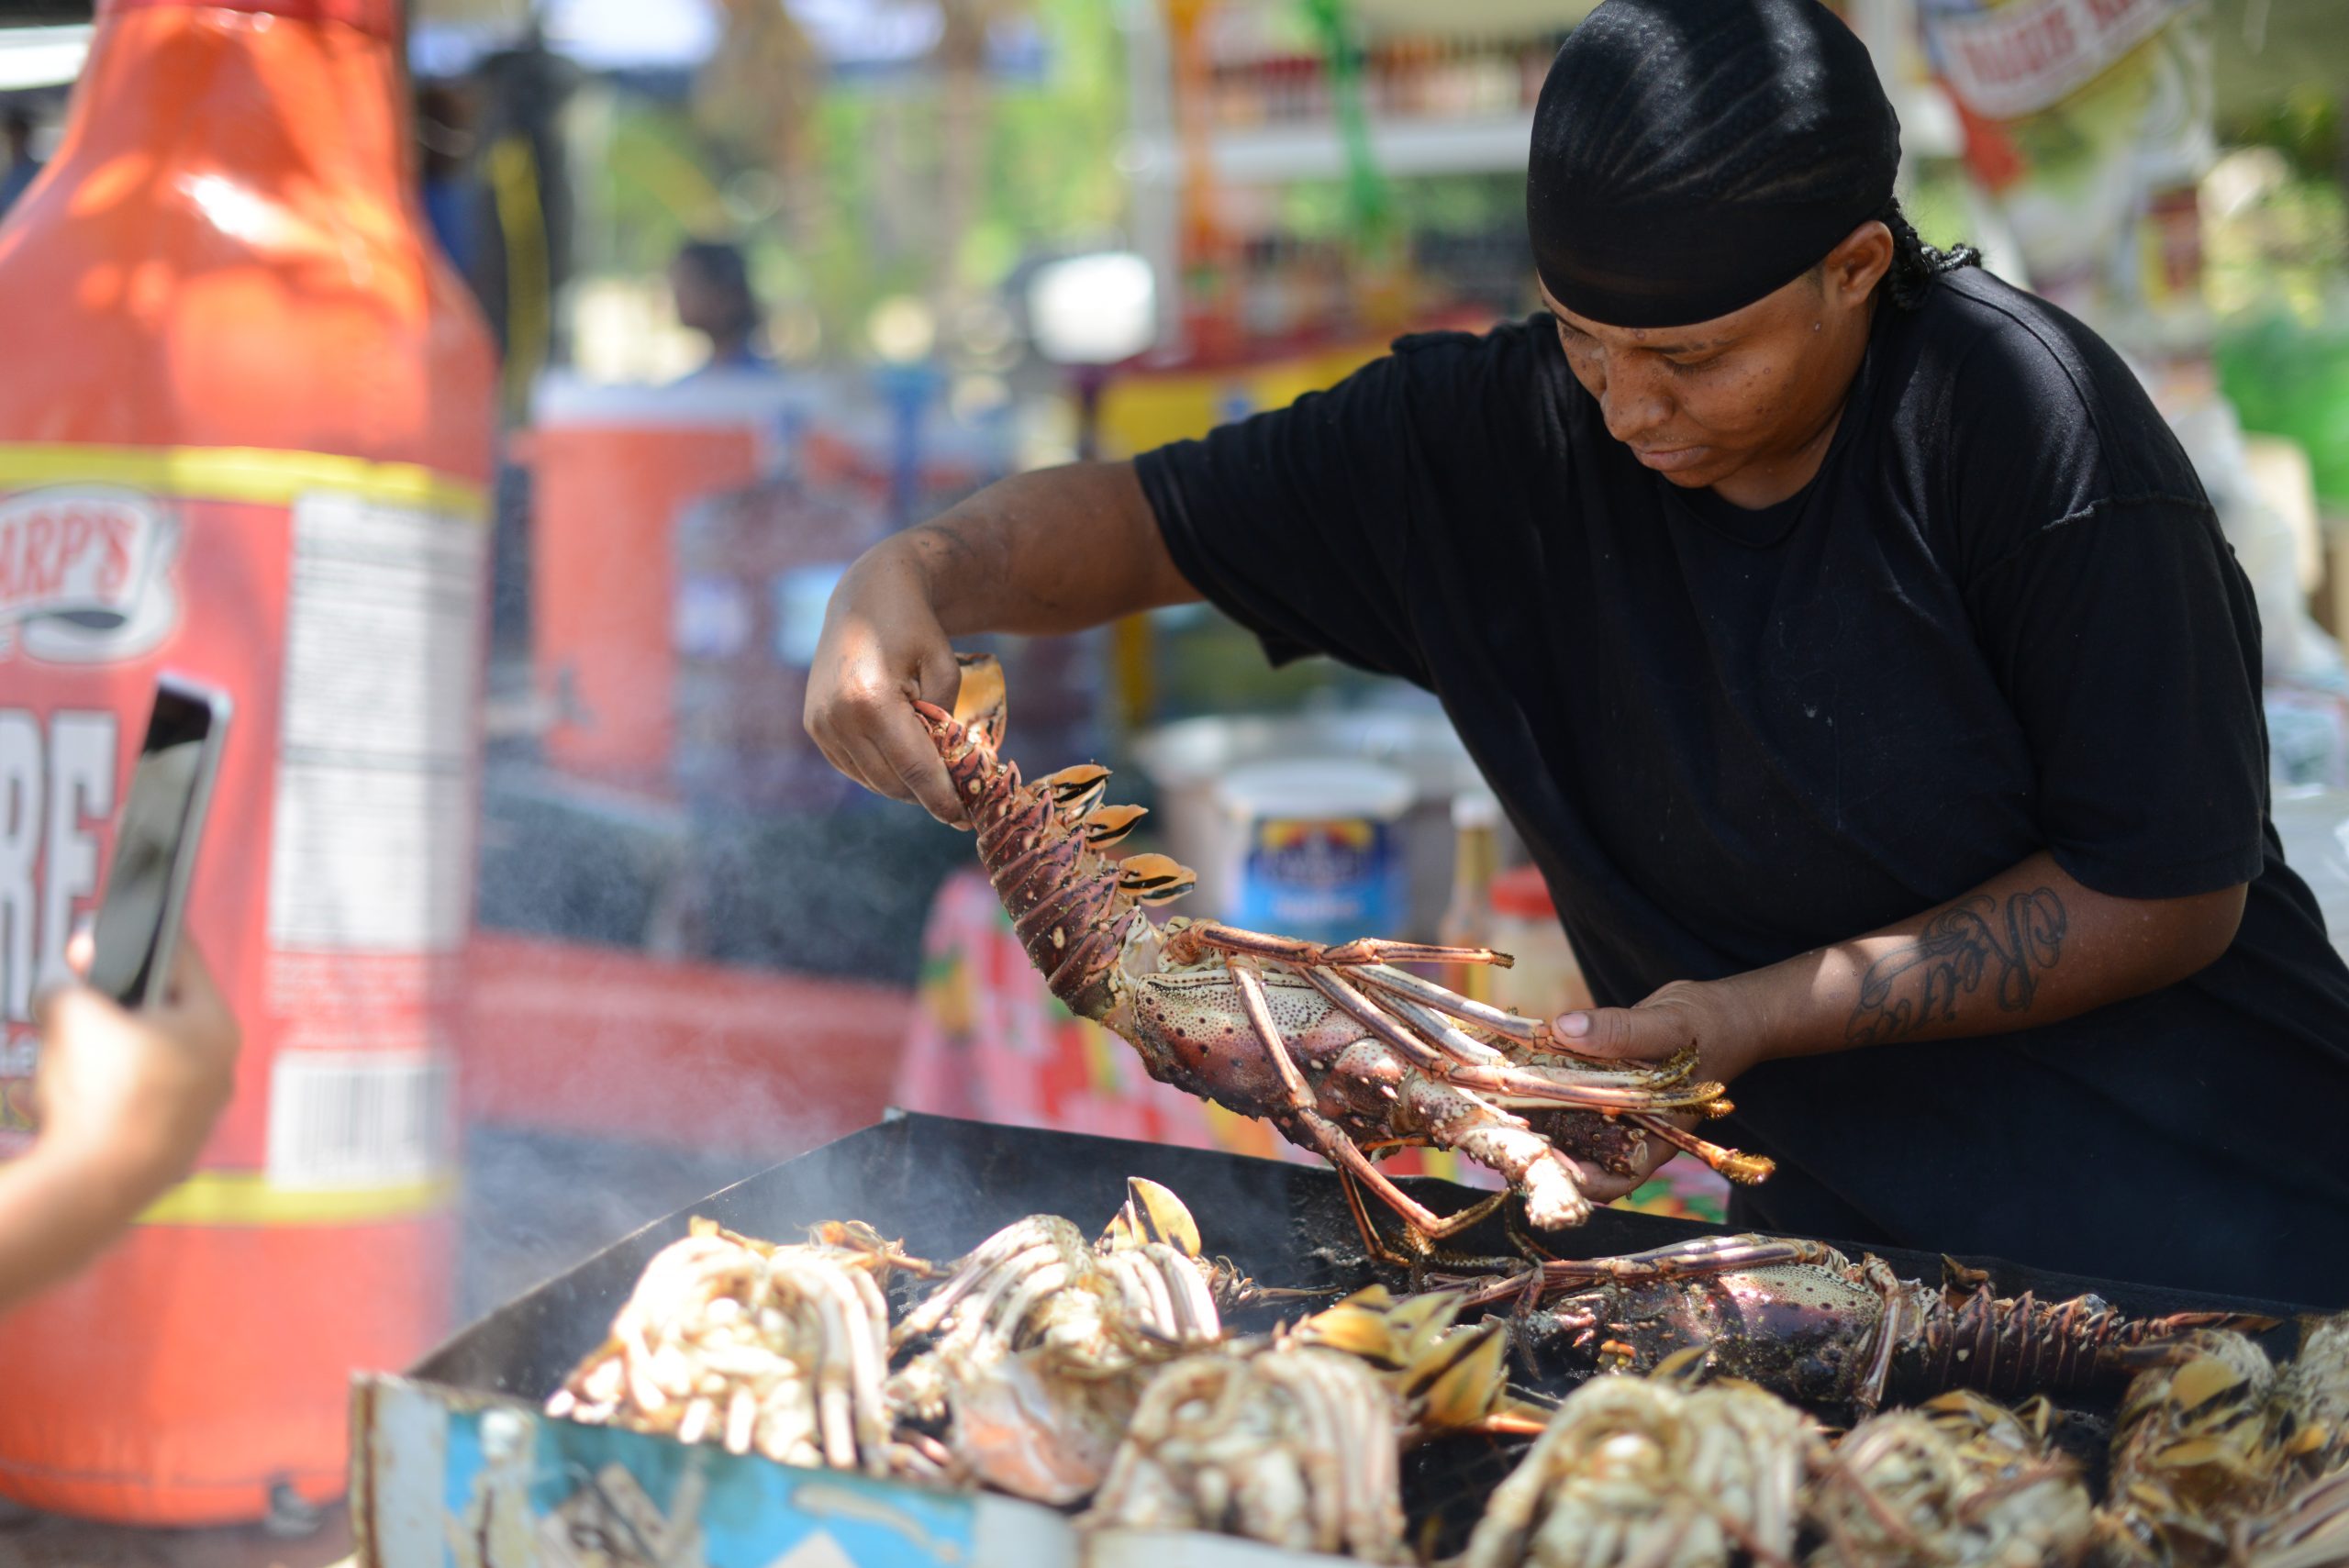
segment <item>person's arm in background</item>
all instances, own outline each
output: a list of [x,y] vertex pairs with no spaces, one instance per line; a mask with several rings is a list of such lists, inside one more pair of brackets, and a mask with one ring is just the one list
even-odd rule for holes
[[1131,463],[1090,462],[1020,474],[989,486],[930,522],[897,534],[869,550],[848,571],[831,598],[809,675],[805,718],[807,733],[842,773],[883,795],[918,802],[941,821],[961,825],[964,815],[937,753],[908,704],[916,696],[951,709],[960,683],[950,639],[983,631],[1049,636],[1085,629],[1137,612],[1199,597],[1176,569]]
[[[40,1134],[29,1151],[0,1167],[0,1312],[83,1267],[189,1169],[232,1092],[239,1031],[193,944],[183,943],[168,1000],[133,1013],[79,983],[50,992],[39,1004],[39,1062],[36,1082]],[[87,965],[87,937],[74,956],[77,972]]]

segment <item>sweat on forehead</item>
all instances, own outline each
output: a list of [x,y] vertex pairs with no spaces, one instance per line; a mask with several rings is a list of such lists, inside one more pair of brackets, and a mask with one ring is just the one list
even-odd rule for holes
[[1537,106],[1528,168],[1528,223],[1537,271],[1553,297],[1577,314],[1610,326],[1664,327],[1709,320],[1751,304],[1816,265],[1853,228],[1887,208],[1899,160],[1898,123],[1864,45],[1820,0],[1605,0],[1569,37],[1553,64]]

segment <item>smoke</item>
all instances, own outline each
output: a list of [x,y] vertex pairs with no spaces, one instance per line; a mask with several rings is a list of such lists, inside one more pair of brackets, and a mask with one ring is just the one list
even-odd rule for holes
[[498,759],[485,772],[472,1018],[461,1068],[466,1112],[462,1316],[473,1319],[637,1229],[748,1175],[876,1120],[889,1100],[920,962],[921,930],[940,883],[971,861],[971,840],[911,806],[866,797],[826,812],[763,813],[662,806],[562,782],[523,759]]
[[494,764],[485,775],[477,922],[483,929],[768,970],[911,985],[918,970],[920,928],[937,887],[951,872],[971,862],[970,840],[916,808],[857,793],[829,809],[757,813],[721,807],[658,805],[586,785],[553,782],[534,764]]
[[[662,790],[621,790],[564,773],[543,756],[534,710],[552,701],[562,723],[593,726],[596,693],[565,694],[532,636],[529,549],[529,484],[502,486],[492,646],[493,711],[525,716],[490,746],[484,773],[476,922],[481,942],[462,1072],[466,1086],[463,1311],[473,1318],[631,1231],[751,1173],[874,1121],[889,1100],[930,905],[946,876],[973,863],[972,841],[912,806],[874,798],[838,777],[797,728],[804,616],[780,585],[855,554],[888,524],[819,484],[785,476],[686,506],[674,528],[677,579],[711,591],[681,596],[672,684],[673,774]],[[1097,636],[1007,644],[1020,732],[1056,765],[1090,754],[1101,659]],[[825,1018],[777,1017],[796,1006],[790,986],[760,977],[815,977]],[[521,979],[496,967],[501,944],[532,967]],[[920,498],[925,513],[955,498],[941,490]],[[663,990],[655,964],[685,963]]]
[[470,1322],[582,1261],[644,1224],[675,1211],[775,1162],[743,1151],[708,1151],[623,1140],[493,1125],[474,1125],[466,1131],[460,1320]]
[[[466,1118],[464,1310],[474,1316],[636,1229],[746,1175],[876,1120],[889,1100],[912,1003],[907,989],[828,976],[795,976],[741,967],[664,962],[643,952],[484,932],[477,938],[462,1073]],[[920,921],[913,920],[901,940],[918,948]]]

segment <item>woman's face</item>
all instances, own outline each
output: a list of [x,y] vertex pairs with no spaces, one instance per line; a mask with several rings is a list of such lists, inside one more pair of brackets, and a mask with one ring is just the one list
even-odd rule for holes
[[1873,220],[1855,230],[1818,267],[1735,313],[1685,327],[1642,328],[1611,327],[1577,316],[1542,290],[1569,366],[1598,404],[1609,434],[1631,449],[1638,461],[1683,488],[1715,487],[1736,505],[1763,506],[1795,492],[1815,471],[1865,347],[1873,295],[1892,257],[1889,231]]

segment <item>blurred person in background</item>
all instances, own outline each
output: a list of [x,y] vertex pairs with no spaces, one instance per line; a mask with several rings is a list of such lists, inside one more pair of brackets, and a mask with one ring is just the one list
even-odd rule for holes
[[31,152],[36,126],[31,113],[20,106],[9,106],[0,123],[4,128],[8,159],[5,170],[0,170],[0,216],[5,216],[44,166]]
[[427,218],[447,258],[479,293],[473,275],[476,269],[476,232],[486,196],[472,169],[473,108],[464,89],[454,83],[436,83],[418,88],[414,110],[422,200]]
[[[183,939],[168,998],[133,1012],[78,980],[48,992],[35,1006],[39,1053],[34,1090],[40,1132],[30,1149],[0,1167],[0,1311],[77,1272],[95,1257],[190,1169],[232,1092],[240,1032],[194,945]],[[77,976],[87,971],[92,940],[85,931],[67,954]]]
[[772,372],[775,368],[757,340],[763,325],[763,310],[750,282],[746,261],[740,248],[725,242],[696,240],[683,246],[668,270],[679,323],[709,340],[709,357],[693,375],[731,371]]

